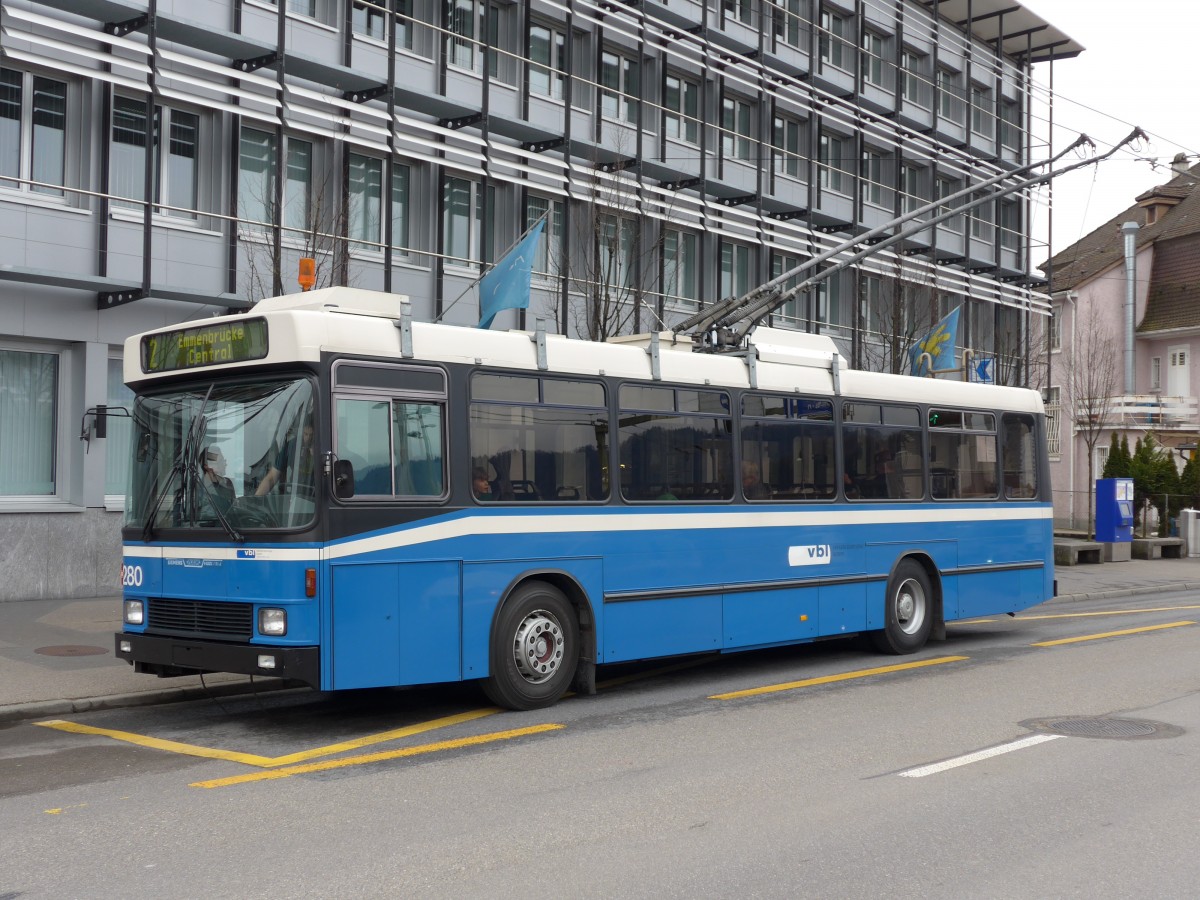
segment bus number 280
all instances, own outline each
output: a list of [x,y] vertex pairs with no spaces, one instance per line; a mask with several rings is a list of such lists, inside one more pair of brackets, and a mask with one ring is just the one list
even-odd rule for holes
[[122,586],[129,587],[140,587],[143,583],[143,568],[139,565],[122,565],[122,571],[121,580]]

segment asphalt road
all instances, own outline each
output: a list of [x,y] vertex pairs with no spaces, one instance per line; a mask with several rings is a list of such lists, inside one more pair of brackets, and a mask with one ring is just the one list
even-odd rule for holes
[[947,638],[912,657],[880,657],[853,641],[601,670],[602,692],[532,713],[494,712],[471,687],[328,695],[302,693],[98,712],[59,722],[14,724],[0,731],[0,897],[761,897],[1194,897],[1200,878],[1200,593],[1178,593],[1039,607],[1017,617],[954,625]]

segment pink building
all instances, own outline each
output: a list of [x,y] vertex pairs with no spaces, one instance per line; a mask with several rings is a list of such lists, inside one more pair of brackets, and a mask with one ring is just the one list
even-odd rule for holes
[[[1199,372],[1190,364],[1200,342],[1200,165],[1190,169],[1180,156],[1173,165],[1174,178],[1137,196],[1136,203],[1043,265],[1050,282],[1053,302],[1046,395],[1057,526],[1086,528],[1091,477],[1099,477],[1114,433],[1127,435],[1131,450],[1137,438],[1149,435],[1176,455],[1177,465],[1196,446],[1200,422],[1197,405]],[[1089,439],[1093,468],[1089,477]]]

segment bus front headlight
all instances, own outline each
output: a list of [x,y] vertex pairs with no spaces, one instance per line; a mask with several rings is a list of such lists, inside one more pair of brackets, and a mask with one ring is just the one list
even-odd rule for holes
[[260,634],[267,636],[284,636],[287,632],[287,614],[285,609],[277,608],[260,608],[258,618],[258,627]]
[[144,602],[141,600],[124,600],[124,623],[132,625],[142,625],[144,622]]

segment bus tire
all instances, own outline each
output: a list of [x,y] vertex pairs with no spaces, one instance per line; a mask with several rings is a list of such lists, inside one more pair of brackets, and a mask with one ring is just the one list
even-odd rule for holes
[[871,633],[872,642],[879,651],[898,655],[916,653],[926,644],[931,632],[934,610],[932,586],[926,569],[913,559],[904,559],[899,563],[889,579],[885,601],[885,628]]
[[491,673],[483,684],[484,692],[498,706],[516,710],[532,710],[552,705],[566,692],[574,676],[579,655],[579,626],[574,608],[560,591],[549,584],[534,581],[521,585],[509,597],[500,611],[493,633],[491,652]]

